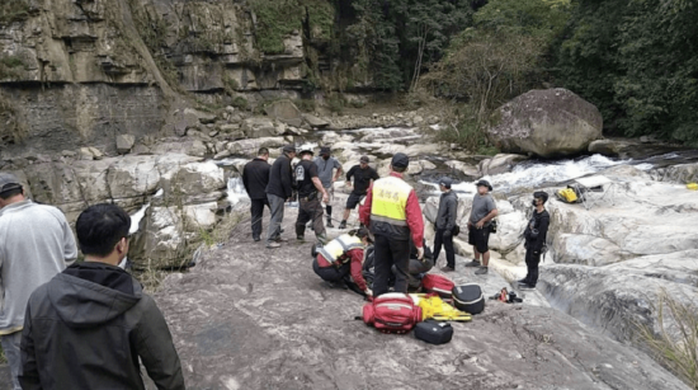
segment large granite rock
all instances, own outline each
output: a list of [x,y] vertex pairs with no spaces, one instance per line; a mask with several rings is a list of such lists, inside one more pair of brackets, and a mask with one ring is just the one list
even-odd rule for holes
[[[689,389],[639,351],[610,339],[583,326],[573,318],[549,308],[488,302],[487,310],[466,324],[453,323],[455,334],[451,343],[436,348],[415,339],[413,335],[384,335],[354,319],[360,312],[364,300],[347,290],[329,288],[311,271],[310,243],[301,245],[286,244],[276,251],[265,251],[248,236],[246,224],[242,224],[225,246],[208,254],[192,272],[169,276],[156,299],[170,326],[182,364],[188,388],[227,389],[247,388],[252,389],[396,388],[491,389]],[[285,230],[291,232],[294,215],[293,211],[286,219]]]
[[276,119],[292,126],[299,127],[303,125],[303,117],[301,112],[294,103],[289,100],[283,99],[285,100],[279,100],[271,103],[265,107],[265,111],[268,116]]
[[496,110],[492,116],[492,124],[487,130],[488,137],[502,152],[517,153],[528,153],[547,158],[566,156],[586,152],[590,142],[602,136],[602,118],[598,108],[566,89],[557,88],[544,90],[533,90],[519,96]]

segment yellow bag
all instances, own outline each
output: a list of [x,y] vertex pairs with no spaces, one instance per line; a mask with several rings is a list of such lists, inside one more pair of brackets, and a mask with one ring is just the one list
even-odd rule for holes
[[698,190],[698,183],[689,183],[686,185],[687,189],[692,190]]
[[473,320],[470,314],[456,309],[444,301],[438,296],[433,296],[427,297],[423,294],[414,294],[418,296],[417,305],[422,308],[422,320],[430,319],[432,318],[441,321],[460,321],[465,322]]
[[571,188],[564,188],[566,189],[559,190],[558,193],[559,198],[564,201],[568,203],[573,203],[577,201],[578,199],[576,192]]

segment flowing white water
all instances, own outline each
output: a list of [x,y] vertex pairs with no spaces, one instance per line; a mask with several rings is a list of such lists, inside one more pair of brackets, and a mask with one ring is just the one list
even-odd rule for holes
[[[596,154],[591,156],[579,159],[553,161],[525,162],[515,166],[511,172],[483,177],[482,179],[489,181],[496,192],[510,192],[520,188],[535,188],[545,184],[562,182],[602,171],[617,165],[632,164],[631,160],[613,160],[601,155]],[[473,182],[462,182],[453,184],[453,189],[458,192],[474,193],[476,189]],[[652,164],[644,163],[633,165],[642,170],[648,170],[652,168]],[[434,183],[423,183],[436,187]]]
[[250,199],[244,187],[243,182],[241,177],[231,177],[227,183],[227,192],[229,201],[232,205],[236,205],[241,202]]

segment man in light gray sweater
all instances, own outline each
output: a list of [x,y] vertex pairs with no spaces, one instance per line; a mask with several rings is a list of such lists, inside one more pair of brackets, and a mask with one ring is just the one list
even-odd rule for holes
[[24,190],[17,177],[8,173],[0,173],[0,341],[10,367],[14,390],[21,390],[17,377],[20,366],[20,344],[26,306],[31,293],[38,287],[51,279],[66,268],[66,263],[76,259],[78,254],[74,236],[62,212],[55,207],[37,204],[26,198]]

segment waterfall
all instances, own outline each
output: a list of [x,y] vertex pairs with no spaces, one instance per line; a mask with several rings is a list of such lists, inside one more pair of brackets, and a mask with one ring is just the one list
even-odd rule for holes
[[243,182],[241,177],[230,177],[227,183],[227,188],[228,198],[231,204],[234,206],[243,201],[249,200],[249,197],[244,187]]

